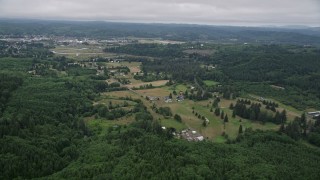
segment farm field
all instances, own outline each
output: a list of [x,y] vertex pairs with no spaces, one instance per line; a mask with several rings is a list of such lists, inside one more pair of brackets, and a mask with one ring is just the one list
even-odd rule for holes
[[81,45],[79,44],[75,46],[57,46],[51,50],[53,53],[59,56],[65,56],[65,57],[77,60],[77,61],[86,60],[92,57],[103,57],[107,56],[110,57],[114,57],[117,55],[112,53],[107,53],[103,52],[103,47],[96,45]]
[[[221,107],[225,114],[227,114],[229,118],[229,122],[225,126],[224,130],[224,124],[221,118],[214,115],[213,112],[210,112],[210,108],[206,106],[210,101],[204,101],[196,102],[189,100],[185,100],[182,102],[166,103],[168,104],[161,103],[161,106],[165,106],[171,108],[173,112],[175,112],[181,116],[184,124],[189,127],[195,129],[205,136],[214,141],[218,138],[223,138],[219,136],[221,136],[224,131],[231,139],[235,139],[237,137],[240,124],[242,124],[243,128],[261,129],[263,130],[272,129],[276,129],[280,127],[271,123],[262,124],[259,122],[254,122],[237,117],[232,119],[232,112],[229,108],[225,107]],[[194,106],[194,111],[203,116],[209,119],[210,123],[205,127],[202,126],[202,120],[195,116],[191,111]],[[221,104],[225,105],[235,101],[222,100]],[[239,120],[241,119],[241,123]]]
[[169,80],[157,80],[159,81],[145,82],[138,82],[127,85],[125,86],[129,88],[135,88],[133,87],[138,88],[140,88],[138,87],[147,85],[152,84],[153,88],[154,87],[164,86],[168,81]]
[[176,120],[172,119],[163,119],[161,120],[160,121],[161,125],[165,127],[172,127],[179,131],[180,131],[187,128],[187,126],[183,123],[177,122]]
[[[148,109],[153,115],[163,126],[176,128],[178,130],[186,128],[190,128],[195,130],[202,134],[205,137],[216,142],[223,142],[227,139],[221,134],[226,134],[231,139],[235,139],[238,134],[239,126],[242,125],[244,129],[248,128],[264,130],[277,130],[280,126],[269,122],[262,124],[263,123],[244,119],[236,116],[234,119],[232,116],[232,110],[228,109],[231,103],[235,104],[237,100],[230,100],[222,99],[219,105],[221,110],[228,115],[229,122],[224,124],[221,118],[214,115],[210,110],[212,105],[213,99],[201,101],[194,101],[186,99],[180,103],[175,100],[170,103],[165,103],[163,97],[169,95],[174,90],[184,92],[188,88],[187,85],[180,84],[175,86],[164,86],[160,88],[156,88],[131,91],[123,91],[106,93],[104,94],[110,98],[119,97],[125,97],[140,98],[148,108]],[[157,107],[169,107],[173,113],[181,116],[182,122],[178,122],[171,118],[167,119],[161,115],[154,112],[150,108],[153,104]],[[203,121],[196,116],[195,113],[200,114],[209,120],[209,124],[205,127],[202,125]],[[293,120],[295,113],[287,109],[288,119],[289,121]],[[146,100],[145,96],[152,96],[159,97],[159,100],[151,101]],[[281,105],[277,110],[281,111],[283,109]],[[192,113],[193,109],[194,113]]]
[[[297,116],[299,116],[304,112],[299,110],[298,110],[295,108],[291,106],[286,105],[272,98],[267,98],[267,100],[272,101],[278,104],[282,108],[278,108],[278,110],[282,110],[285,109],[287,110],[287,114],[290,120],[292,117],[292,119]],[[260,99],[259,98],[259,96],[251,94],[250,94],[244,97],[254,100]]]
[[119,118],[116,120],[110,120],[102,119],[100,118],[96,119],[92,117],[88,118],[85,119],[86,124],[94,131],[98,133],[96,134],[99,134],[99,136],[106,136],[104,135],[108,132],[106,130],[111,127],[113,127],[121,125],[127,125],[133,122],[134,120],[134,116],[125,116],[127,117]]
[[126,66],[130,69],[130,73],[136,73],[141,71],[141,62],[133,62],[124,61],[120,62],[121,65]]
[[133,38],[133,39],[138,41],[139,43],[144,44],[165,44],[163,45],[172,44],[181,44],[186,43],[181,41],[165,40],[157,38]]
[[[240,124],[244,129],[248,128],[266,130],[277,130],[279,126],[272,123],[264,123],[251,121],[238,117],[232,118],[232,110],[228,109],[231,103],[235,104],[237,100],[231,100],[221,99],[219,106],[222,111],[228,115],[229,121],[228,123],[224,123],[222,119],[216,116],[210,110],[214,99],[212,99],[201,101],[195,101],[186,99],[181,102],[177,102],[173,97],[173,102],[167,103],[164,101],[164,97],[175,91],[178,93],[182,92],[183,93],[193,86],[186,84],[175,84],[170,86],[166,86],[167,80],[161,80],[149,82],[144,82],[133,78],[134,74],[141,71],[142,62],[135,62],[122,61],[118,62],[98,62],[102,65],[108,68],[125,67],[129,67],[130,73],[123,75],[117,74],[112,78],[107,80],[108,83],[117,82],[117,78],[130,80],[130,84],[122,85],[130,89],[151,84],[155,88],[149,89],[144,89],[103,93],[104,98],[94,103],[94,105],[101,104],[107,104],[112,103],[114,106],[123,104],[123,100],[118,99],[122,97],[131,97],[137,99],[141,99],[156,121],[157,119],[164,127],[172,127],[180,131],[181,129],[190,128],[196,130],[206,138],[216,142],[225,142],[227,137],[234,139],[237,137]],[[62,53],[99,53],[103,53],[102,51],[93,46],[89,48],[85,46],[74,48],[58,47],[57,50]],[[128,117],[123,117],[110,122],[99,119],[89,118],[91,124],[97,124],[102,123],[102,126],[111,126],[132,123],[132,116]],[[151,106],[162,107],[169,107],[173,114],[179,114],[182,118],[182,122],[178,122],[172,118],[167,118],[153,111]],[[277,101],[270,99],[281,106],[276,110],[281,111],[286,108],[288,120],[290,121],[302,113],[292,107],[284,105]],[[210,88],[219,84],[218,82],[211,80],[203,80],[204,84]],[[195,113],[199,114],[209,120],[209,124],[205,127],[202,125],[203,120],[198,118]],[[148,101],[145,96],[159,97],[159,100],[155,101]],[[254,102],[260,97],[253,95],[246,96]],[[204,50],[202,51],[197,51],[197,53],[215,53]],[[129,102],[130,106],[134,105],[134,103]]]

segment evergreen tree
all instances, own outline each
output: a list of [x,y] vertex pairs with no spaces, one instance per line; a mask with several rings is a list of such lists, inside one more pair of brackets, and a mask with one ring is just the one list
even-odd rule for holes
[[228,118],[227,113],[224,118],[224,121],[225,123],[228,122]]
[[218,104],[220,100],[219,98],[216,98],[213,103],[212,106],[212,107],[217,108],[218,106]]
[[285,128],[284,124],[281,124],[279,131],[279,132],[283,132],[281,133],[285,132]]
[[223,109],[220,115],[220,118],[223,119],[224,119],[224,112]]
[[181,116],[177,114],[175,114],[174,117],[175,120],[179,122],[183,121],[182,120]]
[[234,107],[233,103],[232,102],[229,107],[232,111]]
[[235,111],[233,111],[232,116],[234,119],[236,116],[236,115]]
[[220,116],[220,109],[218,108],[216,108],[214,113],[215,113],[216,116]]
[[240,124],[238,133],[241,134],[243,133],[243,128],[241,124]]
[[231,93],[230,91],[227,91],[223,93],[223,98],[228,99],[230,99]]
[[205,119],[202,124],[204,128],[205,126],[206,128],[206,124],[207,126]]
[[174,89],[173,94],[173,95],[177,95],[177,93]]
[[296,140],[298,140],[299,139],[301,135],[301,131],[300,124],[299,125],[300,118],[295,118],[295,120],[293,122],[289,123],[285,129],[285,133],[292,138]]
[[251,110],[250,117],[249,116],[250,120],[255,120],[256,118],[256,114],[253,110],[252,112]]
[[273,119],[274,123],[279,124],[281,123],[281,117],[279,112],[277,111],[274,117],[274,121]]
[[302,113],[301,117],[300,118],[300,125],[303,131],[302,132],[303,135],[306,136],[307,124],[306,116],[305,113]]
[[281,113],[280,115],[281,123],[282,124],[284,124],[287,120],[286,110],[284,109]]
[[189,95],[188,90],[186,90],[184,95],[186,96],[184,97],[188,97]]

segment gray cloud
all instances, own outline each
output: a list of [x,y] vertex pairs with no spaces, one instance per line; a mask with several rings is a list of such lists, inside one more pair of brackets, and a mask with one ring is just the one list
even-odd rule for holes
[[320,26],[320,0],[88,0],[0,0],[0,17],[5,18],[25,18],[48,19],[90,20],[124,21],[143,22],[157,22],[180,23],[213,24],[238,25],[285,25],[298,24],[305,25]]

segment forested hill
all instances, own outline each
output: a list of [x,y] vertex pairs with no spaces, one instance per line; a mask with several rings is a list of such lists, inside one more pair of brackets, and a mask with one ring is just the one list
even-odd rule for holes
[[[318,148],[294,140],[283,133],[255,131],[248,129],[236,139],[228,141],[227,144],[218,144],[210,141],[200,142],[189,142],[173,138],[170,129],[164,131],[160,125],[151,115],[141,101],[137,100],[133,111],[135,120],[129,125],[112,126],[107,129],[98,124],[88,128],[84,122],[83,117],[91,116],[96,113],[102,113],[101,108],[92,106],[92,100],[108,87],[105,83],[88,79],[90,71],[80,70],[73,67],[66,69],[72,78],[62,78],[51,73],[40,71],[43,75],[39,77],[25,75],[24,71],[36,62],[26,58],[1,58],[0,89],[0,111],[0,167],[1,171],[0,179],[31,179],[35,178],[52,179],[210,179],[319,179],[320,152]],[[64,62],[64,58],[48,61],[38,60],[37,63],[49,62],[58,70]],[[83,78],[76,78],[81,74]],[[13,62],[14,66],[10,66]]]
[[[282,136],[272,132],[249,132],[244,136],[239,137],[238,142],[233,142],[230,144],[217,144],[209,142],[189,143],[180,140],[168,139],[162,134],[147,133],[144,129],[128,127],[124,129],[111,131],[104,137],[98,140],[91,142],[89,147],[84,150],[85,153],[76,161],[50,178],[57,179],[81,178],[90,179],[179,179],[316,179],[320,178],[318,171],[320,159],[320,150],[309,148],[292,140],[286,136]],[[149,126],[144,126],[145,129],[152,128]]]
[[[277,91],[280,100],[281,99],[288,104],[300,109],[310,106],[316,107],[320,107],[319,101],[320,95],[320,69],[320,53],[319,49],[307,48],[291,46],[265,45],[263,46],[253,46],[229,47],[222,49],[212,57],[211,61],[218,65],[223,72],[231,79],[234,81],[240,81],[240,84],[246,84],[243,82],[262,83],[281,86],[287,89],[284,91]],[[301,95],[308,97],[301,101],[298,100]],[[300,102],[299,105],[292,103],[293,101]],[[258,93],[261,89],[255,89],[254,92]],[[241,86],[242,89],[246,89],[246,85]],[[266,92],[268,88],[261,90]],[[313,105],[306,105],[310,102]]]
[[231,43],[243,43],[245,42],[273,44],[311,44],[320,44],[320,31],[316,28],[309,28],[307,27],[302,29],[282,28],[243,27],[229,26],[188,25],[180,24],[149,24],[127,23],[101,22],[83,22],[61,21],[20,20],[4,20],[0,20],[0,34],[25,35],[52,35],[78,37],[101,38],[103,39],[117,37],[121,37],[122,38],[130,36],[149,38],[153,38],[156,37],[164,39],[184,41],[209,41]]

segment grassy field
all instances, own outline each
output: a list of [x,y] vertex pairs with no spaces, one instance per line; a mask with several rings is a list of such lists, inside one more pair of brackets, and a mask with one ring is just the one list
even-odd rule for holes
[[[295,107],[288,106],[278,101],[271,98],[267,98],[268,101],[271,101],[277,103],[279,106],[280,107],[276,109],[279,111],[282,111],[284,108],[287,112],[287,115],[289,120],[293,120],[295,117],[300,116],[303,112],[304,111],[300,111],[294,108]],[[259,96],[253,95],[254,94],[250,94],[246,96],[246,98],[251,99],[256,102],[260,102],[256,100],[259,99]]]
[[152,86],[157,87],[165,85],[168,81],[169,80],[157,80],[159,81],[145,82],[138,82],[127,85],[125,86],[129,88],[135,88],[133,87],[138,88],[141,86],[148,85],[148,84],[152,84]]
[[95,45],[87,45],[79,44],[75,46],[57,46],[53,49],[52,50],[57,52],[58,53],[102,53],[103,48]]
[[131,88],[134,87],[132,86],[138,87],[142,84],[145,83],[140,80],[138,80],[134,79],[134,74],[141,71],[141,62],[132,62],[122,61],[120,62],[109,62],[99,63],[102,65],[108,68],[110,68],[124,66],[128,67],[130,69],[130,73],[129,73],[126,75],[116,75],[112,78],[107,80],[109,81],[107,82],[115,82],[115,80],[113,79],[116,78],[125,79],[129,80],[131,83],[130,85],[126,85]]
[[168,40],[164,40],[157,38],[135,38],[133,39],[138,40],[139,43],[146,44],[182,44],[185,42],[177,41]]
[[172,127],[178,130],[179,131],[180,131],[187,128],[187,126],[183,123],[177,122],[176,120],[172,119],[164,119],[160,120],[161,125],[165,127]]
[[141,71],[141,62],[131,62],[123,61],[125,62],[120,62],[121,65],[127,66],[130,70],[131,73],[136,73]]
[[136,102],[125,100],[116,99],[108,96],[106,96],[106,97],[94,103],[94,105],[96,104],[100,104],[109,105],[111,103],[113,105],[123,105],[125,101],[126,102],[128,103],[128,106],[133,106],[137,103]]
[[214,86],[220,83],[218,83],[218,82],[210,80],[204,80],[206,81],[202,81],[208,86]]
[[[132,114],[113,120],[108,120],[100,117],[96,119],[94,116],[85,118],[86,124],[94,131],[101,135],[104,135],[109,127],[111,127],[119,125],[126,125],[132,123],[134,120],[134,114]],[[100,97],[94,102],[94,105],[103,104],[109,106],[111,101],[112,105],[112,106],[123,105],[125,101],[126,102],[128,103],[128,107],[120,107],[123,109],[128,110],[132,109],[135,104],[136,106],[136,102],[128,100],[123,100],[118,98],[125,97],[131,97],[134,99],[138,99],[141,97],[129,91],[113,91],[115,92],[102,93]]]
[[160,96],[159,97],[169,96],[170,92],[170,91],[162,89],[163,88],[151,88],[153,89],[149,89],[137,90],[135,91],[144,97],[147,96],[158,96],[156,97]]
[[217,136],[214,140],[214,142],[221,143],[222,143],[226,142],[226,138],[224,136],[220,135],[221,136]]
[[[220,117],[216,117],[210,110],[211,104],[213,100],[200,101],[196,102],[187,99],[182,102],[173,101],[172,103],[165,103],[162,99],[154,103],[159,107],[168,107],[172,110],[173,114],[178,114],[182,117],[183,123],[186,127],[190,127],[198,131],[203,135],[214,141],[219,142],[223,142],[224,138],[221,134],[225,133],[232,139],[237,137],[240,124],[242,125],[244,129],[247,128],[266,130],[272,129],[276,130],[280,127],[272,123],[268,123],[264,124],[244,119],[238,117],[232,118],[232,112],[229,108],[231,103],[235,104],[237,102],[234,100],[228,100],[222,99],[219,104],[221,109],[228,115],[229,122],[224,125],[223,121]],[[177,86],[165,87],[152,89],[142,90],[136,91],[140,94],[144,96],[166,96],[175,89],[181,89],[182,91],[188,87],[185,85],[179,85]],[[207,127],[203,127],[202,124],[203,120],[199,119],[192,112],[194,106],[194,111],[209,119],[210,122]],[[170,125],[175,128],[178,126],[168,123],[169,120],[165,120],[163,125],[170,127]],[[293,118],[288,114],[289,121]],[[290,111],[287,112],[290,114]],[[278,109],[281,110],[281,108]]]
[[[236,138],[238,134],[239,126],[242,125],[244,129],[248,128],[266,130],[277,130],[279,126],[272,123],[264,123],[243,119],[239,117],[232,118],[232,110],[228,109],[231,103],[235,104],[237,100],[230,100],[222,99],[219,105],[221,110],[228,115],[229,122],[224,124],[222,119],[214,115],[210,110],[212,105],[213,99],[206,100],[197,102],[186,99],[180,103],[174,100],[170,103],[165,103],[162,97],[167,96],[175,90],[184,92],[188,87],[188,85],[182,84],[173,86],[163,86],[158,88],[130,91],[121,91],[104,93],[103,95],[105,99],[100,100],[99,103],[107,103],[110,101],[115,104],[123,102],[115,100],[121,97],[129,97],[141,99],[149,111],[153,115],[154,119],[159,120],[162,126],[176,128],[178,131],[186,128],[190,128],[194,129],[207,138],[216,142],[225,142],[226,138],[221,134],[226,134],[229,138],[234,139]],[[161,115],[154,112],[151,108],[154,104],[158,107],[169,107],[174,114],[179,114],[182,118],[182,123],[176,121],[171,118],[167,119]],[[197,113],[209,119],[209,124],[205,127],[201,124],[204,122],[194,114]],[[292,112],[285,107],[280,104],[279,112],[282,108],[286,108],[289,121],[293,119],[296,112]],[[151,102],[145,99],[146,96],[156,96],[160,97],[160,100]],[[116,122],[104,122],[104,126],[113,125]],[[119,123],[130,123],[132,120],[120,120]],[[254,102],[259,102],[257,101],[251,100]],[[192,113],[193,109],[195,113]]]
[[162,89],[166,90],[174,92],[173,91],[175,90],[177,92],[181,92],[179,91],[185,92],[188,88],[188,86],[184,84],[177,84],[179,85],[174,85],[165,87]]
[[110,127],[118,126],[121,125],[121,126],[129,124],[133,122],[134,120],[134,116],[129,116],[121,118],[120,118],[116,120],[94,119],[96,118],[90,117],[85,119],[86,123],[90,128],[92,130],[97,134],[98,134],[101,136],[105,135],[107,133],[107,129]]
[[65,56],[68,58],[78,60],[76,61],[86,60],[92,57],[106,57],[104,56],[113,57],[117,55],[112,53],[107,53],[103,52],[103,47],[96,45],[88,45],[78,44],[75,46],[57,46],[54,48],[50,50],[53,52],[58,56]]

